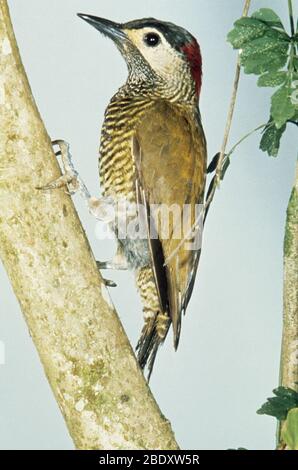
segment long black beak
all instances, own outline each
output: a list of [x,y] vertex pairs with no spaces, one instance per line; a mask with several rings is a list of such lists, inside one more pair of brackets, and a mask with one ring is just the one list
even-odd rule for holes
[[90,15],[79,13],[78,12],[78,16],[84,20],[103,34],[111,39],[116,42],[121,42],[128,38],[122,30],[120,24],[116,23],[106,19]]

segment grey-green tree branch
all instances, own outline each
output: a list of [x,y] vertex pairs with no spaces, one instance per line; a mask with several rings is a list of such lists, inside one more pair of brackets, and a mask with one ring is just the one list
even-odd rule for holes
[[10,19],[6,0],[0,0],[0,114],[1,118],[0,137],[1,172],[0,183],[0,255],[12,284],[50,384],[76,447],[80,449],[178,449],[170,424],[162,415],[145,381],[98,270],[87,240],[70,197],[62,189],[46,194],[35,189],[39,185],[46,184],[59,176],[59,168],[48,136],[34,101],[19,54]]
[[298,293],[297,289],[298,283],[298,166],[297,164],[295,179],[288,206],[287,211],[284,245],[284,291],[283,302],[284,306],[283,317],[283,328],[280,375],[280,384],[291,389],[298,391]]

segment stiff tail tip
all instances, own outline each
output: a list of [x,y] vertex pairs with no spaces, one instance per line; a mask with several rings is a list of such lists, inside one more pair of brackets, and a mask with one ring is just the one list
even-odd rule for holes
[[147,368],[148,373],[147,378],[148,382],[149,382],[152,372],[158,349],[163,343],[167,335],[171,322],[169,316],[161,313],[156,313],[156,315],[146,320],[145,324],[142,331],[141,336],[136,349],[138,353],[137,355],[140,366],[143,369]]

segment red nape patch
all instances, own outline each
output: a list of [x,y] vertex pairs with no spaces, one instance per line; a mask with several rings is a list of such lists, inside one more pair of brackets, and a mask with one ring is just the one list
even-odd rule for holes
[[191,42],[186,44],[181,48],[188,60],[190,65],[191,69],[192,76],[195,82],[196,92],[197,97],[199,97],[201,89],[202,81],[202,58],[200,49],[199,45],[195,39]]

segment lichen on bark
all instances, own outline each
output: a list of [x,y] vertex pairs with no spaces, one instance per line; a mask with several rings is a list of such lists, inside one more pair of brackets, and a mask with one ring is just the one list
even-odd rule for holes
[[284,297],[283,328],[280,375],[280,384],[284,386],[298,391],[298,292],[297,288],[298,284],[298,164],[296,167],[296,175],[287,210],[284,244]]

